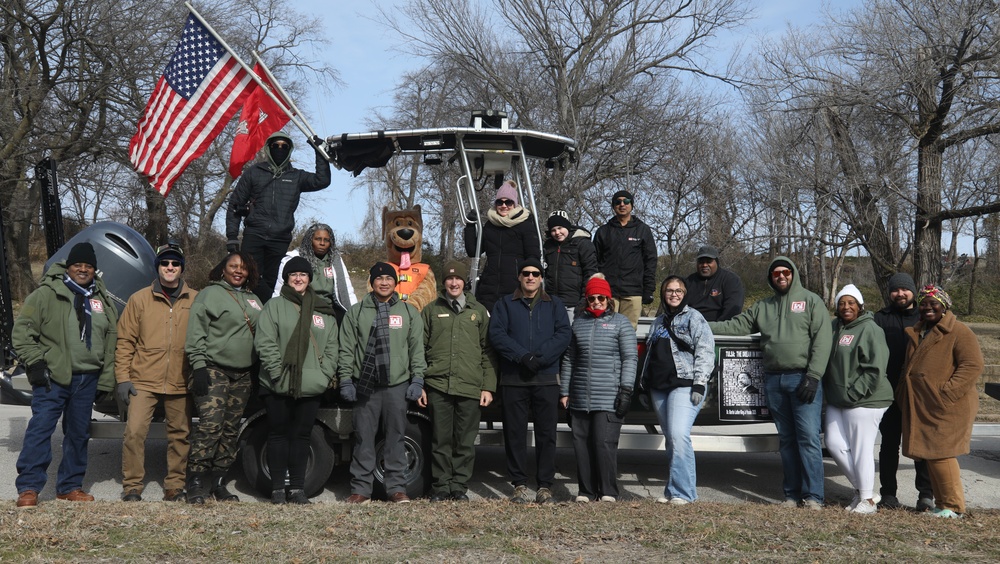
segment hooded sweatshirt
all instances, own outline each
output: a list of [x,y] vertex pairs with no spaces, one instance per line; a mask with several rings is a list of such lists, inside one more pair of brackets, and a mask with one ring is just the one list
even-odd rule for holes
[[[798,269],[789,257],[777,256],[767,269],[768,281],[774,291],[774,295],[756,302],[744,312],[730,320],[722,322],[710,322],[709,326],[715,335],[748,335],[760,332],[763,355],[763,364],[766,371],[775,372],[804,371],[810,377],[820,381],[826,370],[832,344],[831,317],[821,298],[802,286]],[[790,264],[793,276],[787,292],[781,293],[775,288],[770,274],[779,260]]]
[[74,373],[99,372],[98,390],[110,392],[115,386],[114,367],[118,312],[101,278],[95,275],[96,290],[91,298],[92,320],[91,346],[89,351],[80,339],[80,332],[74,304],[75,295],[63,282],[67,266],[64,262],[55,262],[46,272],[39,287],[26,298],[12,331],[12,346],[26,367],[44,360],[52,374],[52,381],[67,387]]
[[824,396],[827,403],[843,408],[863,407],[868,408],[886,408],[893,402],[893,390],[886,376],[886,369],[889,353],[883,332],[875,322],[872,312],[864,311],[854,320],[846,325],[839,319],[833,319],[832,326],[834,336],[831,357],[824,379]]

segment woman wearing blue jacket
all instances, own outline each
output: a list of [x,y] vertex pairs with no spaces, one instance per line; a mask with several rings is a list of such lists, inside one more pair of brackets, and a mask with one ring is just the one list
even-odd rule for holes
[[637,360],[636,335],[629,318],[614,311],[610,284],[598,273],[584,286],[588,305],[576,318],[572,326],[572,339],[561,363],[561,403],[569,412],[576,458],[579,490],[576,502],[602,501],[613,502],[618,500],[617,471],[617,450],[623,418],[628,409],[634,385]]
[[714,367],[714,337],[703,315],[687,304],[685,280],[672,274],[661,283],[660,293],[666,311],[654,320],[646,341],[647,354],[640,379],[640,387],[650,394],[665,440],[665,448],[669,464],[669,475],[663,496],[657,499],[658,503],[685,505],[697,499],[695,458],[690,436],[691,429],[703,402],[708,382]]

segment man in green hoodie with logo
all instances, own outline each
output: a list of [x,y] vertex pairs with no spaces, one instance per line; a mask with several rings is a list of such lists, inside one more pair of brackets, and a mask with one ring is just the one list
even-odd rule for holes
[[58,500],[92,502],[94,497],[82,489],[87,465],[90,421],[97,390],[110,391],[114,386],[114,358],[116,339],[117,310],[102,280],[96,276],[97,259],[94,248],[88,241],[74,245],[64,262],[54,263],[44,275],[41,285],[26,298],[12,332],[12,345],[25,366],[28,379],[32,387],[32,411],[16,466],[18,475],[15,481],[18,493],[17,508],[22,509],[34,508],[47,479],[47,469],[52,460],[51,437],[61,416],[64,436],[56,490]]
[[765,372],[765,392],[767,405],[777,428],[783,471],[784,505],[791,507],[801,504],[810,509],[821,510],[824,500],[824,478],[820,437],[822,406],[822,387],[819,382],[826,370],[832,346],[831,317],[822,299],[802,286],[797,268],[788,257],[777,256],[768,267],[768,279],[775,295],[758,301],[732,320],[708,323],[714,335],[747,335],[760,332]]

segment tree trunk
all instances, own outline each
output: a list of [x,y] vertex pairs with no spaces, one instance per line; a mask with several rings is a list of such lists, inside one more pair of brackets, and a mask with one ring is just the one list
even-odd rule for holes
[[939,283],[941,278],[941,248],[942,223],[940,216],[942,205],[941,199],[942,189],[942,151],[933,145],[921,145],[918,150],[917,208],[914,230],[914,274],[918,286]]
[[148,242],[152,245],[154,249],[168,241],[169,234],[168,229],[167,209],[165,198],[155,190],[150,187],[146,187],[146,200],[149,220],[144,235]]

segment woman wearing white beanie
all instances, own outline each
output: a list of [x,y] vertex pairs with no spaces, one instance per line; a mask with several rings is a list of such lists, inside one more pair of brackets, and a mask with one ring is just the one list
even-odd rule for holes
[[864,300],[859,288],[849,283],[835,296],[836,318],[833,322],[833,348],[823,381],[825,398],[827,403],[824,432],[827,449],[854,488],[856,495],[846,510],[861,514],[874,514],[877,510],[878,496],[874,494],[875,476],[874,448],[880,422],[884,413],[893,400],[893,392],[886,375],[889,352],[882,329],[875,323],[873,314],[864,309]]

